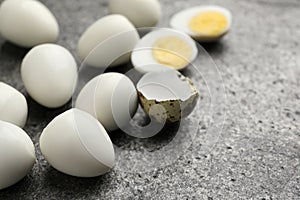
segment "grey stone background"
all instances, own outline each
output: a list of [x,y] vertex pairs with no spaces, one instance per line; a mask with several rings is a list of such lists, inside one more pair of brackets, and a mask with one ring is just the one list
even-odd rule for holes
[[[211,152],[201,153],[201,138],[196,138],[192,146],[175,162],[169,166],[159,168],[143,173],[131,173],[114,170],[104,176],[88,179],[83,179],[67,176],[51,168],[41,156],[38,145],[39,136],[43,128],[57,115],[70,107],[70,104],[55,110],[49,110],[38,105],[26,95],[29,105],[29,118],[25,129],[33,140],[36,146],[38,161],[29,175],[13,187],[0,191],[0,199],[158,199],[266,199],[300,199],[300,87],[300,50],[299,46],[300,32],[300,0],[225,0],[214,1],[192,0],[161,0],[163,11],[163,20],[159,23],[160,27],[168,26],[168,21],[174,13],[190,6],[210,3],[224,6],[233,12],[233,22],[232,31],[220,42],[204,46],[219,67],[226,89],[227,98],[226,105],[226,111],[227,117],[224,123],[223,131]],[[76,44],[82,32],[94,21],[107,13],[107,1],[99,0],[64,0],[58,1],[42,0],[56,16],[60,25],[61,33],[57,43],[66,47],[75,55]],[[7,42],[0,38],[0,80],[14,86],[19,90],[26,94],[20,78],[20,62],[28,50],[20,48]],[[205,134],[206,127],[202,126],[201,131]]]

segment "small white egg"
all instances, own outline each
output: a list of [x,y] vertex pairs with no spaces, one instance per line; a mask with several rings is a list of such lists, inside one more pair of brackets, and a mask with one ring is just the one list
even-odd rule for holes
[[126,16],[137,28],[144,27],[151,27],[156,25],[159,21],[161,17],[161,8],[160,4],[158,0],[125,0],[127,1],[121,0],[110,0],[109,3],[109,12],[113,14],[120,14]]
[[11,42],[24,47],[32,47],[44,43],[50,43],[55,42],[59,34],[59,27],[54,15],[50,12],[48,8],[39,1],[33,0],[6,0],[2,2],[0,9],[0,31],[2,36]]
[[33,144],[29,136],[20,128],[8,122],[0,121],[0,182],[0,189],[6,188],[18,182],[28,174],[32,168],[35,162],[36,157],[35,156],[35,149]]
[[83,177],[93,177],[101,175],[109,171],[113,166],[115,157],[113,145],[106,131],[98,121],[88,113],[75,109],[71,109],[61,114],[52,120],[43,131],[40,137],[40,148],[43,155],[50,164],[57,170],[72,176]]
[[21,76],[27,91],[32,98],[40,104],[46,107],[51,108],[56,108],[61,106],[68,102],[72,96],[74,89],[76,85],[77,77],[77,65],[74,58],[68,50],[58,45],[52,44],[44,44],[35,47],[29,51],[22,61],[21,70]]
[[78,43],[77,52],[81,60],[87,64],[94,67],[101,67],[105,68],[109,66],[111,67],[126,63],[130,61],[130,53],[139,40],[139,34],[135,28],[127,18],[121,15],[108,15],[100,19],[91,25],[82,35]]
[[76,107],[89,113],[99,120],[106,130],[111,131],[115,130],[123,126],[127,125],[131,118],[135,114],[138,105],[138,101],[137,92],[134,85],[130,79],[126,76],[122,74],[118,73],[104,73],[94,78],[87,83],[80,92],[76,101]]
[[132,63],[136,70],[142,73],[163,71],[172,68],[178,70],[180,70],[186,67],[197,57],[198,51],[195,41],[188,36],[184,33],[176,30],[170,29],[160,29],[149,33],[143,37],[133,50],[131,58]]
[[232,21],[232,17],[231,12],[227,9],[219,6],[211,5],[205,6],[198,6],[187,9],[180,12],[176,14],[171,18],[170,25],[173,28],[182,31],[186,33],[195,39],[201,42],[206,42],[215,41],[219,39],[226,34],[229,30],[231,26]]
[[26,98],[25,99],[24,95],[14,88],[2,82],[0,82],[0,120],[12,123],[22,128],[23,128],[25,124],[27,119],[28,109]]

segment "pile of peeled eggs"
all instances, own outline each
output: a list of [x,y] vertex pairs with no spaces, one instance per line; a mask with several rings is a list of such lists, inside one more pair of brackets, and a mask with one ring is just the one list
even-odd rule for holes
[[[158,29],[149,32],[141,38],[136,28],[156,26],[161,17],[161,6],[157,0],[110,0],[108,9],[110,14],[94,22],[81,36],[78,42],[77,51],[78,57],[92,68],[111,68],[124,65],[131,62],[133,68],[143,75],[136,85],[124,74],[113,72],[103,73],[88,81],[79,93],[74,107],[56,117],[45,127],[40,136],[39,146],[43,155],[50,165],[61,172],[78,177],[92,177],[102,175],[111,169],[114,165],[115,155],[113,145],[107,132],[115,131],[130,121],[140,104],[146,114],[161,123],[173,123],[190,114],[198,100],[199,94],[191,79],[182,75],[179,71],[189,66],[192,61],[197,58],[198,50],[196,42],[206,42],[218,40],[228,32],[231,24],[231,15],[228,10],[219,6],[197,6],[182,11],[174,15],[170,21],[171,28]],[[39,1],[33,0],[4,0],[0,8],[0,32],[3,38],[19,46],[31,49],[24,58],[20,67],[21,77],[25,88],[30,97],[42,106],[49,108],[58,108],[67,103],[73,96],[78,77],[78,66],[72,54],[65,48],[55,43],[59,34],[59,26],[56,19],[49,9]],[[26,99],[19,91],[0,81],[0,189],[7,188],[22,179],[32,168],[36,159],[34,145],[30,138],[22,128],[26,123],[28,111]]]

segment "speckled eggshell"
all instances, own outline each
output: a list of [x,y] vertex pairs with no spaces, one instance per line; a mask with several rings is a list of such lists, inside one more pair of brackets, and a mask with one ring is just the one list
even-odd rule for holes
[[[195,106],[198,100],[199,94],[192,81],[178,72],[174,70],[170,70],[158,73],[154,72],[148,73],[144,75],[137,85],[137,87],[140,103],[146,113],[157,121],[161,123],[167,122],[168,123],[172,123],[180,121],[182,118],[186,117],[191,113]],[[169,81],[175,81],[184,83],[188,87],[184,88],[191,94],[187,97],[189,98],[182,99],[176,96],[176,91],[174,92],[175,96],[167,99],[162,98],[155,88],[157,84],[158,85],[163,86],[163,90],[167,92],[171,90],[174,85],[170,82],[164,81],[169,79],[163,75],[171,74],[173,77]],[[150,92],[153,94],[150,98],[146,96],[149,91],[144,89],[145,85],[147,87],[153,87],[153,91]]]

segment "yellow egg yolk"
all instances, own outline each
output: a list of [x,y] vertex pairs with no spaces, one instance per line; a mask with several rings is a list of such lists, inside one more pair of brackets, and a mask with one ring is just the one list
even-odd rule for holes
[[167,37],[158,38],[160,39],[156,40],[153,46],[152,54],[154,58],[158,63],[171,67],[175,69],[181,69],[188,64],[192,57],[192,53],[193,51],[191,47],[187,42],[182,39],[178,37],[172,36],[165,36]]
[[202,12],[194,16],[189,23],[189,27],[193,32],[209,36],[217,36],[221,34],[226,28],[228,25],[228,21],[225,15],[219,12],[215,11],[205,11],[207,12]]

